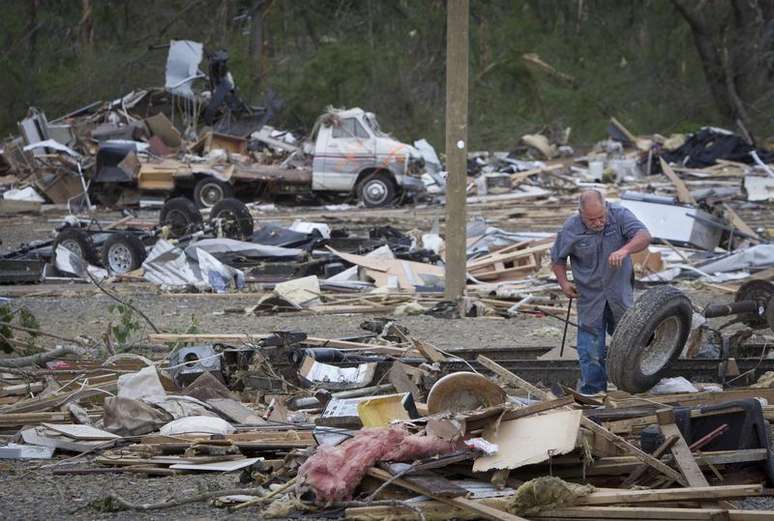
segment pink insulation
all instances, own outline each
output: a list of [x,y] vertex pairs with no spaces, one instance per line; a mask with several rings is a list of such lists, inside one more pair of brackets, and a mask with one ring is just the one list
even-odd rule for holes
[[318,503],[329,503],[351,498],[352,493],[361,481],[368,468],[378,461],[407,461],[450,452],[456,448],[454,444],[438,438],[416,434],[412,435],[400,427],[365,429],[358,432],[350,439],[337,446],[320,446],[312,456],[300,467],[298,475],[315,493]]
[[412,461],[435,455],[448,453],[455,449],[455,444],[443,439],[437,437],[417,434],[405,436],[399,445],[394,446],[385,454],[379,459],[385,461],[403,462]]

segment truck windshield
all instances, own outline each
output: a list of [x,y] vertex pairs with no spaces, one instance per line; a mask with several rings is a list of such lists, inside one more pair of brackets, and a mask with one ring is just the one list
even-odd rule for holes
[[373,113],[367,113],[363,116],[366,123],[377,136],[386,136],[387,134],[381,131],[378,121]]

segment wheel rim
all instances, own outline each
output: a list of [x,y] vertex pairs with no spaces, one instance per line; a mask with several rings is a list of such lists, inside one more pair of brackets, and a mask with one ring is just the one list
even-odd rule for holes
[[202,204],[206,207],[211,207],[224,199],[224,192],[222,187],[217,184],[209,183],[204,185],[200,191],[200,199]]
[[674,353],[680,330],[680,322],[678,317],[670,316],[661,321],[655,329],[649,341],[643,350],[643,353],[640,359],[640,368],[642,373],[647,376],[654,375],[668,363]]
[[381,180],[374,180],[369,182],[368,182],[364,188],[364,197],[369,203],[377,205],[386,201],[389,191],[389,190],[385,182]]
[[181,235],[187,231],[189,224],[189,220],[184,212],[177,210],[172,210],[168,212],[165,220],[165,224],[169,225],[172,231],[176,235]]
[[111,246],[108,251],[108,266],[111,272],[116,273],[125,273],[131,270],[132,264],[132,254],[129,248],[124,244],[118,243]]
[[228,237],[241,236],[240,220],[236,213],[228,210],[223,210],[214,218],[220,220],[220,225],[224,235]]
[[59,243],[61,246],[70,251],[82,259],[85,258],[83,250],[79,242],[73,239],[65,239]]

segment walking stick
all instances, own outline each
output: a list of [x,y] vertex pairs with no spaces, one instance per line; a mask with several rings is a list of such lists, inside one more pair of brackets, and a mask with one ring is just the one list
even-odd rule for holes
[[563,354],[570,318],[573,299],[574,298],[570,297],[569,298],[567,313],[564,328],[560,353],[560,359],[563,355]]

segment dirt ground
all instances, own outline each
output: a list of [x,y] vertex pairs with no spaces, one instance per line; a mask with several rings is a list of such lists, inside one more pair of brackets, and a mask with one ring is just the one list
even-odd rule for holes
[[[146,478],[135,475],[107,474],[84,476],[53,476],[51,464],[57,461],[15,462],[0,459],[0,520],[94,519],[129,520],[186,519],[255,519],[257,510],[232,514],[203,503],[143,513],[133,512],[104,513],[89,507],[89,503],[115,492],[131,501],[149,502],[190,495],[213,489],[237,487],[239,473],[190,475],[172,477]],[[359,324],[368,316],[352,315],[301,317],[292,315],[265,317],[223,312],[230,308],[242,308],[255,303],[257,297],[253,294],[233,295],[227,298],[216,295],[168,295],[147,284],[125,284],[115,284],[109,288],[143,310],[163,332],[183,332],[194,323],[198,331],[209,333],[263,333],[279,330],[295,330],[322,337],[339,337],[364,334]],[[521,317],[505,320],[479,319],[447,320],[421,316],[400,318],[400,322],[415,335],[443,349],[531,346],[558,346],[561,340],[562,322],[547,318]],[[65,337],[87,336],[100,339],[116,316],[107,310],[112,300],[88,284],[74,282],[27,286],[22,289],[31,295],[15,298],[15,302],[26,306],[39,320],[41,329]],[[50,216],[10,218],[0,222],[0,236],[4,252],[32,239],[44,239],[50,236]],[[696,302],[701,305],[716,297],[709,293],[689,291]],[[19,287],[0,287],[0,296],[15,294]],[[52,347],[60,342],[46,338],[41,345]],[[88,468],[90,461],[86,458],[80,465]],[[114,218],[119,214],[111,214],[103,218]],[[146,327],[138,336],[151,330]],[[569,340],[574,344],[573,332]]]

